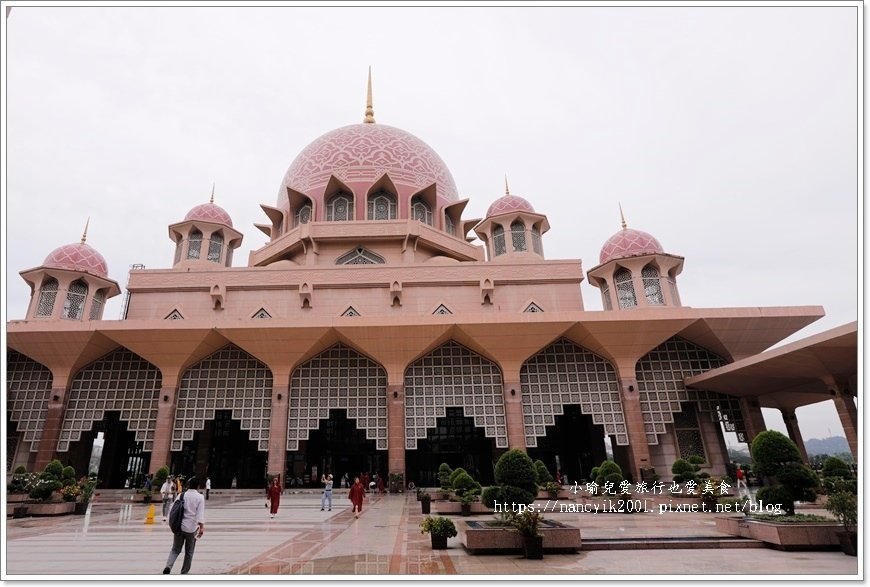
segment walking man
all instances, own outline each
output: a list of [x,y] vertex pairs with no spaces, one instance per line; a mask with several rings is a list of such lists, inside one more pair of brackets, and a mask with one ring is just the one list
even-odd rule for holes
[[187,574],[190,569],[197,539],[203,537],[205,525],[204,515],[205,509],[204,496],[197,490],[203,488],[203,483],[199,481],[195,477],[191,477],[188,482],[188,490],[183,493],[184,514],[180,533],[174,534],[173,545],[170,551],[163,574],[169,574],[184,544],[185,554],[181,574]]
[[211,488],[211,484],[210,477],[206,477],[205,488],[205,499],[208,501]]
[[321,511],[324,511],[324,507],[328,504],[328,510],[331,511],[332,507],[332,498],[333,482],[333,478],[332,474],[324,474],[321,481],[325,486],[322,497],[321,502]]
[[166,523],[170,509],[174,492],[174,485],[168,476],[160,488],[162,500],[162,521]]

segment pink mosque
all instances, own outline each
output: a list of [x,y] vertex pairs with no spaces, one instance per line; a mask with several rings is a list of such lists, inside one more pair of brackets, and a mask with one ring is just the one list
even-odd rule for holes
[[[654,236],[622,223],[585,274],[581,259],[550,259],[545,255],[548,217],[506,186],[482,219],[462,216],[466,205],[445,162],[426,143],[404,130],[374,122],[370,85],[364,122],[338,128],[314,140],[293,160],[279,186],[276,205],[262,205],[267,244],[249,253],[245,267],[232,264],[244,238],[228,212],[210,200],[168,226],[167,268],[134,268],[129,272],[122,320],[103,320],[105,300],[122,293],[101,254],[82,240],[53,250],[40,266],[20,271],[32,292],[26,318],[7,323],[7,471],[21,465],[36,471],[55,458],[85,472],[98,434],[104,439],[98,474],[105,487],[122,487],[126,480],[169,466],[173,473],[210,475],[214,487],[261,487],[265,473],[308,482],[320,472],[400,474],[419,485],[433,485],[439,463],[462,466],[484,485],[493,481],[493,463],[508,448],[519,448],[575,481],[606,459],[605,438],[628,478],[639,481],[654,472],[667,481],[674,459],[699,454],[710,474],[723,474],[728,461],[723,428],[747,442],[764,429],[761,407],[781,409],[789,433],[804,453],[795,408],[833,399],[853,454],[857,457],[857,322],[768,350],[824,315],[823,307],[698,308],[684,305],[678,286],[684,258],[666,250]],[[579,286],[585,278],[600,291],[603,311],[586,311]]]

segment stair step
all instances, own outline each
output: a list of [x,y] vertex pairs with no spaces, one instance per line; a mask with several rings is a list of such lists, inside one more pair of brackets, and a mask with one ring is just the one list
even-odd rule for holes
[[663,537],[661,538],[635,538],[613,539],[590,539],[584,538],[582,544],[582,550],[638,550],[661,549],[700,549],[723,548],[766,548],[764,541],[743,538],[693,537],[673,538]]

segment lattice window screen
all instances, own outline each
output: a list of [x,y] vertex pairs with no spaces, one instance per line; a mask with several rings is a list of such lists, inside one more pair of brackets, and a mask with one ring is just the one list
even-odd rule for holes
[[394,195],[381,191],[369,196],[368,205],[368,220],[391,220],[396,218],[397,214],[397,201]]
[[540,230],[536,225],[531,228],[531,233],[532,247],[534,252],[540,255],[543,255],[542,240]]
[[637,301],[631,272],[628,269],[622,268],[614,274],[614,280],[616,288],[619,307],[623,309],[632,308],[637,306]]
[[66,299],[62,313],[62,317],[67,319],[78,320],[82,319],[85,302],[87,298],[88,290],[87,284],[81,280],[76,280],[70,284]]
[[17,430],[20,441],[29,444],[29,452],[37,452],[42,434],[53,378],[49,369],[26,356],[11,349],[7,350],[7,415],[10,420],[17,423]]
[[681,402],[695,401],[698,396],[685,388],[684,379],[723,365],[725,361],[709,351],[679,337],[674,337],[641,358],[637,365],[638,391],[648,445],[658,445],[658,435],[665,433],[665,425],[674,423],[673,414],[682,411]]
[[406,450],[417,449],[417,440],[427,438],[427,429],[435,427],[437,418],[445,417],[447,407],[462,407],[465,417],[473,417],[475,426],[484,429],[486,438],[495,438],[497,448],[508,448],[501,372],[496,364],[451,340],[410,365],[405,372],[405,417]]
[[294,227],[302,224],[306,224],[310,221],[312,213],[312,207],[309,203],[299,208],[297,212],[294,217]]
[[346,194],[340,193],[331,198],[326,205],[326,221],[348,221],[353,219],[353,201],[352,197]]
[[336,260],[337,265],[373,264],[385,264],[385,259],[379,255],[367,249],[358,246],[357,248],[343,255]]
[[36,314],[36,316],[51,316],[57,295],[59,285],[57,280],[53,278],[49,278],[43,282],[40,292]]
[[358,429],[366,431],[366,439],[375,440],[377,450],[388,450],[387,400],[386,396],[387,380],[386,371],[380,365],[351,348],[339,343],[296,368],[291,376],[287,447],[288,451],[299,451],[299,441],[309,439],[309,431],[319,429],[321,420],[328,419],[330,409],[345,409],[348,419],[354,420]]
[[214,232],[210,237],[207,256],[207,260],[213,262],[217,263],[220,261],[220,257],[223,246],[223,236]]
[[525,252],[527,248],[525,230],[525,226],[522,222],[518,221],[511,224],[511,233],[513,249],[516,252]]
[[101,319],[106,296],[105,290],[101,289],[96,292],[92,302],[91,310],[89,318],[91,320],[97,320]]
[[429,225],[433,225],[432,212],[430,206],[419,196],[415,196],[412,200],[411,204],[412,214],[412,219],[417,220]]
[[625,419],[619,394],[619,385],[615,370],[606,360],[565,339],[560,339],[525,362],[520,373],[526,447],[537,447],[537,438],[546,436],[546,427],[555,425],[555,416],[564,414],[564,405],[580,405],[582,414],[592,415],[593,424],[603,425],[605,434],[615,436],[617,445],[629,445]]
[[660,282],[659,273],[657,269],[651,265],[647,265],[642,270],[642,278],[644,286],[645,297],[650,305],[664,305],[664,300]]
[[494,227],[492,231],[494,254],[494,256],[498,256],[506,254],[506,246],[505,241],[504,228],[500,225]]
[[190,233],[188,245],[188,252],[187,259],[200,259],[200,254],[203,234],[198,230],[194,230]]
[[242,430],[248,431],[249,439],[257,443],[259,451],[268,451],[273,381],[271,373],[267,366],[236,346],[228,345],[188,369],[181,379],[171,445],[171,451],[182,451],[184,441],[192,441],[195,432],[204,428],[206,420],[214,420],[216,410],[230,410],[233,420],[239,421]]
[[128,430],[135,433],[136,442],[143,442],[144,451],[152,451],[162,377],[158,368],[127,349],[119,348],[79,371],[72,382],[57,449],[60,453],[68,451],[70,443],[80,440],[82,432],[90,431],[95,423],[103,420],[107,411],[119,411],[121,420],[127,422]]

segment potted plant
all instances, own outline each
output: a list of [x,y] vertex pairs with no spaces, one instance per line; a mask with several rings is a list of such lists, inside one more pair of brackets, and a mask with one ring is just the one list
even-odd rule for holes
[[79,483],[80,491],[78,499],[75,505],[74,515],[84,515],[87,511],[90,502],[93,497],[96,487],[99,481],[93,474],[92,476],[84,477]]
[[459,498],[461,515],[464,516],[471,516],[471,504],[477,501],[477,497],[476,492],[472,491],[467,491]]
[[554,481],[549,481],[544,484],[543,488],[548,494],[550,498],[554,499],[558,498],[558,495],[561,489],[561,485]]
[[843,527],[843,532],[836,532],[843,551],[846,555],[857,556],[857,524],[858,520],[857,507],[857,496],[844,483],[828,496],[828,500],[825,507],[832,514]]
[[73,484],[62,487],[59,491],[64,502],[75,502],[80,494],[80,488],[77,484]]
[[429,514],[431,510],[431,495],[427,493],[423,492],[419,497],[421,505],[421,512],[424,514]]
[[432,549],[447,549],[447,539],[458,535],[454,522],[445,517],[435,517],[427,516],[420,525],[421,533],[429,533],[431,537]]
[[539,527],[543,517],[538,511],[530,507],[513,517],[511,523],[514,528],[523,538],[523,549],[525,558],[530,559],[543,559],[543,537],[539,532]]

